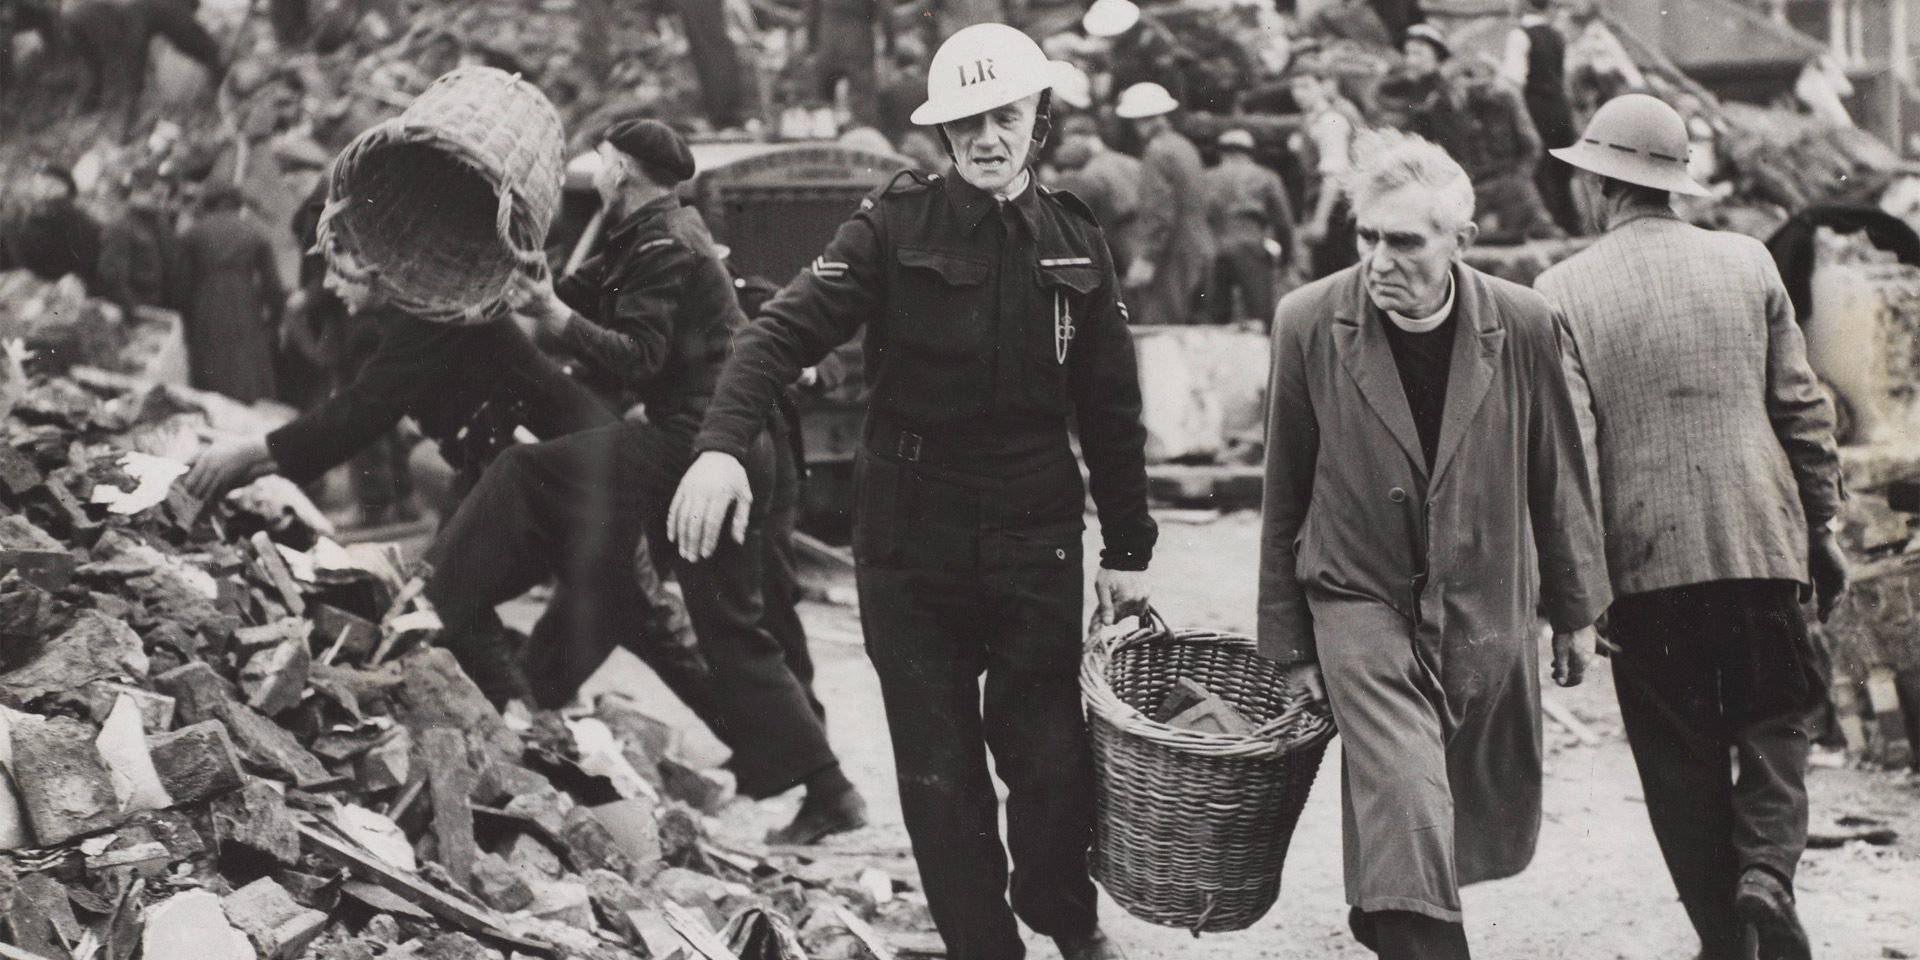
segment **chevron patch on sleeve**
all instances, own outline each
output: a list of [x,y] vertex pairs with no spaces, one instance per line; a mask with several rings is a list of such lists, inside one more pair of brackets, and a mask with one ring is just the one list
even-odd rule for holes
[[846,262],[836,261],[830,261],[823,258],[816,258],[811,265],[811,270],[815,275],[824,279],[836,280],[845,278],[849,266]]

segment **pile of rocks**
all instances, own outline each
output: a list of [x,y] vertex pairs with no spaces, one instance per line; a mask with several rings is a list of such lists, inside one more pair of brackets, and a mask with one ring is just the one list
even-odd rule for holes
[[79,368],[24,384],[0,426],[0,820],[0,958],[18,960],[239,960],[562,957],[848,958],[893,956],[873,922],[896,931],[926,930],[924,900],[885,873],[860,864],[727,849],[713,839],[713,816],[732,798],[728,777],[683,761],[676,730],[616,695],[570,713],[497,712],[432,638],[439,622],[392,545],[334,543],[321,516],[293,486],[268,479],[216,504],[197,503],[174,481],[205,435],[258,427],[258,413],[197,392]]

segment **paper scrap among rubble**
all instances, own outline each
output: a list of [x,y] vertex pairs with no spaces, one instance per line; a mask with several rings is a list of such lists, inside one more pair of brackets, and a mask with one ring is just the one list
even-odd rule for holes
[[388,817],[357,804],[338,804],[332,812],[331,819],[353,841],[392,867],[409,872],[418,871],[418,865],[412,846],[404,832]]
[[119,462],[122,469],[139,482],[131,493],[107,484],[96,484],[90,496],[90,503],[107,505],[109,512],[129,517],[164,502],[174,481],[186,474],[190,468],[188,464],[168,458],[155,456],[135,451],[126,453]]

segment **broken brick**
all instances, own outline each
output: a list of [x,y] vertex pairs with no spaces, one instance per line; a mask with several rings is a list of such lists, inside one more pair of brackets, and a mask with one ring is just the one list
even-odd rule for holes
[[596,924],[588,887],[580,883],[562,880],[544,883],[535,892],[534,901],[526,910],[533,916],[590,931]]
[[91,681],[126,676],[145,679],[149,663],[138,635],[124,623],[110,619],[94,611],[83,611],[70,628],[46,644],[43,650],[24,666],[0,676],[0,690],[25,704],[49,693],[61,693],[77,690]]
[[65,546],[21,515],[0,518],[0,573],[11,572],[51,593],[58,593],[70,583],[77,565],[74,557]]
[[356,663],[375,651],[382,636],[377,624],[330,604],[316,603],[308,610],[312,620],[311,640],[319,650],[326,651],[340,645],[337,655]]
[[144,731],[149,734],[159,734],[171,729],[175,710],[175,700],[171,697],[118,681],[101,680],[88,683],[80,692],[94,718],[101,720],[108,716],[122,697],[130,698],[136,707]]
[[131,696],[123,694],[102,724],[95,741],[95,747],[112,776],[112,783],[121,812],[164,809],[174,802],[165,789],[151,756],[138,706]]
[[474,891],[488,906],[500,911],[510,913],[525,909],[534,902],[534,894],[526,879],[515,866],[497,854],[486,854],[476,860],[472,873],[472,884]]
[[299,905],[288,892],[271,878],[263,877],[234,892],[222,901],[228,921],[246,935],[262,960],[293,960],[322,932],[327,920],[326,914]]
[[240,685],[247,698],[247,705],[269,717],[275,716],[297,705],[305,688],[312,662],[311,653],[303,631],[301,636],[285,640],[277,646],[256,654],[248,660],[240,675]]
[[635,798],[590,808],[595,817],[606,827],[618,847],[636,865],[644,866],[662,860],[662,850],[659,824],[655,806],[651,801]]
[[109,829],[120,821],[120,810],[110,773],[93,744],[95,730],[81,722],[66,718],[43,719],[19,714],[11,722],[12,776],[38,843],[44,846],[58,844],[76,837]]
[[717,815],[732,796],[731,784],[710,771],[701,770],[669,756],[661,760],[658,766],[666,795],[684,802],[707,815]]
[[30,459],[11,444],[0,442],[0,483],[12,497],[17,499],[45,484],[45,475]]
[[152,737],[148,743],[153,762],[163,784],[176,803],[196,803],[237,790],[245,784],[239,759],[225,725],[211,718],[173,732]]
[[301,590],[277,547],[265,531],[258,531],[249,539],[257,561],[277,593],[281,601],[295,617],[305,614],[305,601]]
[[300,853],[299,835],[289,815],[284,796],[271,784],[259,778],[247,778],[243,788],[215,800],[211,808],[214,836],[222,860],[257,866],[265,859],[282,866],[291,866],[298,862]]
[[606,869],[625,876],[636,875],[638,865],[625,852],[622,845],[603,822],[587,807],[577,806],[567,812],[561,838],[567,846],[575,869]]
[[404,681],[389,692],[389,699],[397,719],[406,724],[418,738],[425,730],[436,726],[457,728],[472,733],[502,762],[518,762],[524,749],[519,736],[512,731],[477,686],[460,668],[450,652],[440,647],[426,647],[408,654],[397,663]]
[[408,782],[411,771],[411,756],[414,746],[413,738],[405,727],[395,727],[387,736],[361,754],[356,764],[356,775],[362,789],[368,792],[376,792],[404,786]]
[[179,716],[190,724],[216,718],[226,725],[234,745],[246,763],[287,776],[299,787],[314,787],[332,783],[336,780],[315,757],[304,749],[293,734],[237,700],[237,691],[204,662],[196,662],[164,674],[154,680],[156,686],[176,699]]

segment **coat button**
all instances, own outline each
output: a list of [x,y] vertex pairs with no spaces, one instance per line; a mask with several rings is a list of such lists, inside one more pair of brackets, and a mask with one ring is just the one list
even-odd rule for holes
[[1067,556],[1066,551],[1062,548],[1057,548],[1055,552],[1057,560],[1058,559],[1064,560]]
[[1388,493],[1388,497],[1392,502],[1397,503],[1404,502],[1407,498],[1406,492],[1401,487],[1393,487]]

